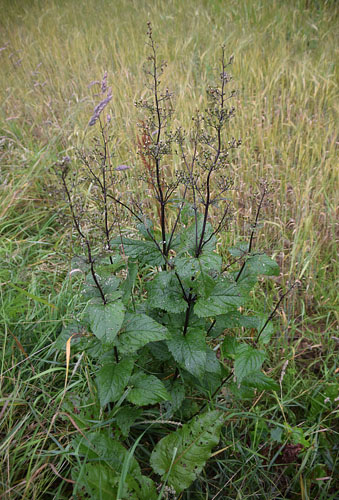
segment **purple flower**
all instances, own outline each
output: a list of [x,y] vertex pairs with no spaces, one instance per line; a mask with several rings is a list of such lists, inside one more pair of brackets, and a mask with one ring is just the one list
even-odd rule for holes
[[116,167],[115,170],[118,171],[122,171],[127,170],[133,167],[126,165],[120,165]]
[[111,88],[109,88],[107,97],[98,104],[95,108],[92,116],[89,122],[89,126],[93,126],[97,121],[99,118],[101,113],[110,101],[111,101],[112,97],[112,92]]
[[101,89],[102,93],[105,93],[107,90],[107,71],[105,71],[101,84]]

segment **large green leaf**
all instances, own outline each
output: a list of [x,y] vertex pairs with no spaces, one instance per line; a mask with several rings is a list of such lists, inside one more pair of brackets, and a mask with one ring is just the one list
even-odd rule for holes
[[159,266],[164,265],[165,262],[160,250],[161,245],[157,246],[153,241],[136,240],[123,237],[124,238],[115,238],[112,242],[112,248],[119,246],[122,244],[124,249],[125,254],[129,256],[133,259],[138,260],[141,264],[146,265]]
[[135,352],[136,351],[150,342],[160,341],[169,338],[169,334],[167,328],[161,325],[145,314],[130,313],[126,315],[121,331],[117,338],[117,345],[118,349],[122,354]]
[[[184,424],[182,428],[161,439],[157,444],[152,453],[150,462],[153,470],[161,476],[163,481],[168,476],[168,484],[174,488],[177,494],[188,488],[202,470],[206,462],[210,458],[212,448],[218,444],[219,440],[220,430],[223,423],[223,417],[221,413],[217,411],[211,411],[196,417],[188,424]],[[175,452],[175,457],[172,464],[172,459]]]
[[259,372],[264,361],[266,356],[264,352],[256,349],[247,344],[242,344],[237,347],[235,355],[234,372],[238,382],[239,383],[246,377],[252,373]]
[[90,325],[95,336],[104,343],[108,344],[112,344],[123,322],[125,314],[125,307],[121,300],[118,300],[114,302],[105,304],[101,303],[89,303],[87,310],[88,312]]
[[206,360],[206,350],[205,333],[201,330],[192,328],[188,328],[187,332],[185,336],[180,332],[174,335],[167,343],[168,347],[174,358],[178,363],[178,364],[184,368],[190,373],[199,378],[201,378],[205,372]]
[[165,310],[166,311],[174,313],[179,313],[185,311],[188,306],[183,297],[183,293],[177,278],[173,272],[166,272],[164,271],[157,274],[150,284],[147,286],[148,296],[148,302],[151,307]]
[[170,394],[167,391],[162,381],[156,377],[152,375],[147,375],[142,373],[138,373],[132,377],[131,382],[132,388],[127,397],[130,402],[138,406],[142,406],[151,404],[155,404],[159,402],[170,400],[171,398]]
[[122,395],[131,375],[134,365],[134,361],[130,359],[124,359],[117,363],[112,363],[104,365],[99,371],[96,380],[101,407],[110,402],[116,402]]
[[222,279],[217,281],[216,285],[209,297],[199,297],[194,308],[194,313],[200,317],[206,317],[215,316],[228,313],[229,312],[236,309],[244,303],[245,299],[238,288],[236,283],[226,279]]

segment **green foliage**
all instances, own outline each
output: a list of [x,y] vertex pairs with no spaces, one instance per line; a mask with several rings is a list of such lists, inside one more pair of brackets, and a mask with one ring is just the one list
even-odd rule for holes
[[[221,413],[216,411],[211,411],[196,417],[192,419],[190,423],[186,424],[180,429],[162,439],[155,447],[150,460],[153,468],[162,478],[166,477],[169,485],[174,487],[176,493],[180,493],[191,484],[202,470],[205,464],[211,455],[211,450],[218,444],[220,432],[223,422],[223,417]],[[171,459],[174,454],[174,460]]]
[[[234,93],[226,90],[231,78],[226,70],[231,63],[225,61],[224,47],[221,52],[221,81],[219,87],[209,87],[207,91],[208,105],[203,119],[197,114],[191,134],[185,135],[180,127],[171,131],[172,104],[170,92],[160,93],[158,78],[165,68],[158,61],[150,24],[148,35],[150,52],[148,73],[153,96],[136,103],[146,114],[140,152],[147,173],[141,180],[146,182],[145,200],[152,185],[157,216],[147,212],[141,203],[118,197],[115,178],[110,163],[110,122],[103,113],[96,148],[91,154],[82,153],[83,168],[78,185],[69,185],[67,164],[63,161],[56,172],[64,189],[75,228],[82,246],[87,252],[87,262],[80,258],[74,263],[87,274],[82,290],[83,310],[78,316],[78,323],[62,332],[58,345],[66,345],[68,334],[76,333],[77,349],[83,348],[92,364],[91,375],[95,377],[96,397],[102,412],[109,413],[111,434],[99,429],[72,444],[85,463],[75,474],[77,487],[84,488],[91,498],[155,498],[154,481],[141,475],[138,463],[134,457],[139,446],[161,480],[178,493],[187,489],[199,476],[219,441],[224,415],[219,411],[204,411],[228,382],[231,391],[236,397],[253,398],[256,390],[276,391],[279,387],[261,369],[267,357],[264,348],[271,336],[271,317],[245,313],[251,301],[250,291],[255,287],[259,277],[279,274],[279,266],[266,255],[252,252],[253,239],[266,189],[263,185],[249,244],[229,251],[237,260],[227,264],[217,250],[218,236],[227,223],[230,206],[225,195],[232,185],[225,172],[229,167],[228,156],[242,141],[228,138],[225,125],[235,112],[227,103]],[[83,206],[95,207],[99,215],[88,222],[104,239],[105,253],[98,252],[82,216],[86,211],[78,201],[87,189],[95,198],[84,200]],[[138,235],[111,234],[116,224],[109,200],[137,222]],[[166,418],[180,419],[182,427],[173,433],[167,430],[157,444],[150,428],[136,435],[134,429],[150,421],[151,425],[174,424]],[[175,146],[181,152],[180,160],[184,167],[167,173],[164,162]],[[101,86],[102,101],[95,109],[90,124],[95,123],[111,98],[104,79]],[[224,335],[226,331],[235,327],[256,330],[257,339],[234,330],[235,336]],[[214,224],[211,214],[221,202],[226,202],[221,210],[219,222]],[[191,142],[195,152],[188,163]]]
[[[128,9],[124,0],[88,0],[82,9],[74,8],[74,2],[36,2],[26,8],[21,1],[3,0],[0,91],[2,96],[1,151],[1,321],[1,447],[0,488],[5,498],[63,499],[95,496],[93,490],[70,484],[72,470],[86,470],[87,455],[78,455],[69,444],[80,427],[81,432],[109,430],[109,439],[118,440],[129,451],[152,420],[162,420],[147,430],[134,454],[145,474],[150,475],[149,456],[156,442],[174,429],[165,419],[185,422],[206,403],[232,417],[222,429],[220,448],[182,498],[253,498],[264,493],[269,498],[304,498],[335,499],[339,490],[336,420],[338,410],[336,306],[337,295],[336,197],[337,120],[335,116],[336,92],[337,2],[330,0],[276,2],[273,9],[265,9],[261,0],[163,2],[132,1]],[[152,342],[131,353],[140,368],[162,379],[172,400],[144,408],[128,403],[129,381],[120,399],[101,408],[95,378],[105,364],[116,364],[114,346],[124,358],[117,343],[123,326],[110,347],[96,338],[81,314],[88,298],[102,298],[92,281],[82,295],[77,294],[82,275],[78,272],[68,279],[68,253],[76,245],[66,220],[59,218],[65,200],[59,198],[59,185],[53,186],[46,166],[88,141],[82,132],[98,94],[98,86],[86,87],[107,69],[114,68],[112,111],[118,147],[111,159],[113,168],[122,161],[134,166],[128,173],[130,186],[125,190],[124,172],[117,172],[117,189],[122,201],[140,199],[142,163],[134,156],[137,108],[130,105],[144,80],[140,58],[145,55],[143,20],[152,19],[162,38],[161,51],[169,65],[162,80],[175,82],[176,104],[187,130],[191,124],[191,110],[206,103],[200,93],[218,63],[215,47],[224,42],[235,52],[234,75],[240,75],[239,99],[244,102],[232,123],[232,135],[243,137],[246,145],[232,162],[235,190],[226,196],[230,199],[241,197],[239,209],[248,221],[252,217],[250,197],[259,178],[267,175],[272,183],[272,223],[266,223],[255,248],[277,251],[282,274],[277,281],[279,289],[292,275],[304,281],[302,289],[287,306],[288,326],[282,319],[276,327],[270,320],[256,345],[254,339],[268,318],[278,287],[265,283],[261,292],[255,275],[246,276],[246,268],[236,283],[244,292],[252,291],[250,301],[224,315],[200,318],[199,328],[206,333],[207,357],[215,356],[201,381],[180,366],[175,380],[176,363],[165,341]],[[130,313],[146,314],[174,333],[184,324],[185,313],[165,313],[162,309],[148,310],[143,301],[147,296],[146,285],[159,270],[111,254],[99,262],[104,245],[93,246],[96,272],[106,280],[108,260],[118,257],[123,267],[109,269],[120,283],[121,299]],[[239,387],[231,377],[217,393],[202,387],[212,369],[224,378],[233,370],[235,358],[222,345],[225,336],[267,352],[264,369],[275,388],[261,387],[257,379],[265,373],[245,377]],[[233,232],[217,236],[219,256],[235,280],[238,265],[230,266],[228,247],[239,235],[245,240],[238,210],[234,211]],[[197,277],[182,278],[186,290],[201,291],[207,297],[214,284],[214,272]],[[119,223],[124,238],[135,239],[132,221],[125,215],[114,224],[112,238],[118,235]],[[305,446],[291,464],[280,460],[287,446]],[[194,230],[192,205],[186,204],[179,223]],[[68,386],[64,391],[66,342],[72,334]],[[174,148],[163,166],[167,174],[179,165]],[[91,272],[87,256],[75,260],[71,268]],[[187,258],[179,253],[180,237],[172,239],[170,257]],[[249,260],[247,240],[234,258]],[[156,215],[150,188],[144,206]],[[216,223],[223,201],[214,206],[210,221]],[[305,444],[290,429],[301,429],[309,446]],[[151,228],[160,243],[160,228],[157,222]],[[172,498],[163,478],[163,497]],[[190,328],[198,324],[195,313],[190,314]],[[138,229],[141,238],[151,242],[147,231]],[[123,477],[109,469],[115,484]],[[152,472],[158,500],[159,478]],[[69,326],[55,342],[63,323]],[[178,196],[169,211],[182,202]],[[85,196],[95,191],[93,183]],[[95,492],[102,498],[104,489]]]
[[121,300],[110,303],[89,303],[87,310],[89,318],[89,325],[94,335],[105,344],[112,344],[123,323],[125,312],[125,308]]

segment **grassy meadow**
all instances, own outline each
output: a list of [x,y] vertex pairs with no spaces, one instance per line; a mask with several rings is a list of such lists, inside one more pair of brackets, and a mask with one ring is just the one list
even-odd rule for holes
[[[69,444],[79,431],[76,415],[76,394],[95,391],[89,362],[72,357],[67,391],[75,395],[74,406],[63,401],[67,358],[53,346],[65,319],[73,317],[79,305],[78,282],[69,278],[72,249],[72,226],[59,217],[64,205],[50,168],[66,154],[73,158],[77,149],[89,144],[94,131],[87,126],[97,100],[95,84],[107,70],[113,96],[110,104],[117,141],[116,163],[131,163],[136,171],[142,167],[136,154],[139,113],[133,103],[145,94],[144,62],[148,52],[146,42],[147,21],[151,21],[161,58],[168,62],[161,82],[175,93],[176,120],[187,127],[196,108],[204,108],[206,86],[214,81],[222,43],[234,58],[232,69],[236,115],[231,123],[230,136],[243,139],[232,164],[235,214],[231,232],[223,236],[219,247],[246,234],[255,209],[253,199],[261,179],[266,179],[271,187],[270,201],[263,213],[264,224],[255,242],[281,265],[281,275],[264,291],[253,294],[254,308],[268,312],[291,281],[300,280],[300,286],[284,300],[278,311],[270,355],[270,374],[280,383],[281,393],[260,393],[254,402],[241,401],[226,433],[224,447],[196,485],[179,497],[183,499],[338,499],[339,482],[338,431],[338,262],[337,257],[339,172],[337,156],[338,136],[338,3],[328,0],[85,0],[1,0],[0,19],[0,162],[0,335],[1,341],[0,382],[0,499],[52,499],[85,498],[73,492],[72,469],[80,460]],[[284,425],[301,438],[302,455],[282,465],[265,459],[267,423]]]

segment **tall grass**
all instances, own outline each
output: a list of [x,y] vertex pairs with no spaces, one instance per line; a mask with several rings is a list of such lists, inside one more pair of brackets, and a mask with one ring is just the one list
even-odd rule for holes
[[[260,236],[260,248],[265,248],[277,258],[283,271],[277,286],[285,286],[287,280],[300,279],[303,283],[298,295],[289,299],[281,316],[282,334],[272,349],[272,361],[278,379],[286,359],[289,363],[284,382],[284,394],[279,402],[271,401],[263,411],[277,421],[282,418],[282,408],[300,423],[309,408],[309,401],[334,379],[335,363],[338,273],[336,250],[338,207],[337,119],[338,115],[338,61],[336,45],[338,10],[337,2],[314,0],[228,0],[151,0],[90,0],[83,2],[72,0],[3,0],[0,12],[0,102],[1,168],[0,172],[1,304],[1,431],[3,464],[0,475],[3,498],[70,498],[67,484],[55,474],[68,477],[69,458],[63,458],[68,439],[77,430],[68,418],[60,418],[50,425],[63,388],[65,371],[64,360],[51,356],[51,347],[60,329],[61,319],[72,313],[72,290],[63,281],[67,273],[68,238],[58,222],[53,192],[49,190],[49,168],[58,157],[89,141],[88,121],[96,101],[96,85],[88,86],[107,70],[113,89],[112,111],[119,140],[117,160],[137,165],[135,158],[138,112],[133,106],[133,101],[143,95],[146,22],[151,19],[162,57],[169,63],[162,80],[176,94],[176,107],[182,122],[189,124],[191,115],[205,100],[204,89],[211,79],[217,64],[219,46],[225,42],[227,53],[235,55],[232,71],[237,92],[237,112],[229,134],[242,138],[243,146],[238,152],[234,164],[236,215],[232,233],[224,238],[235,238],[246,232],[251,213],[251,198],[261,177],[268,179],[272,188],[272,202],[265,215],[265,227]],[[257,490],[263,483],[270,485],[269,472],[259,468],[253,451],[235,441],[234,432],[250,436],[255,424],[243,417],[229,431],[238,455],[222,455],[214,473],[227,476],[228,491],[234,488],[242,498],[262,498]],[[316,452],[313,448],[296,481],[307,486],[307,467],[312,470]],[[317,436],[327,423],[320,420],[305,424],[310,435]],[[327,498],[326,484],[318,498]],[[75,381],[81,385],[86,378],[84,374]],[[263,296],[254,297],[260,308]],[[244,479],[253,483],[252,494]]]

